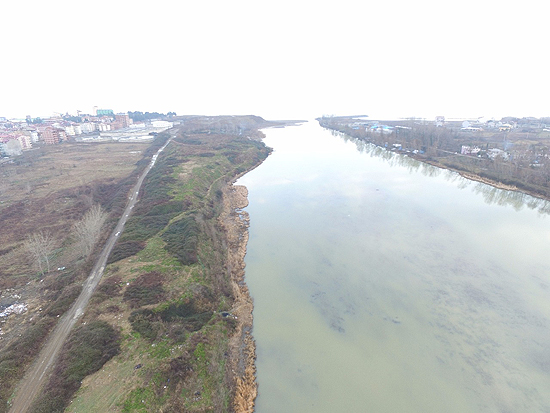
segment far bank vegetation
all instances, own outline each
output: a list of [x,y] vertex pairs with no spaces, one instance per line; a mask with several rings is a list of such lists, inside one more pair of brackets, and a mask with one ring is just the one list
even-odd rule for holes
[[[341,117],[325,116],[318,119],[321,126],[347,135],[430,163],[476,176],[480,178],[510,186],[539,197],[550,198],[550,118],[504,118],[498,122],[491,121],[477,127],[464,127],[462,122],[433,122],[417,119],[406,119],[399,121],[359,121],[351,117]],[[507,125],[499,128],[495,124]],[[512,123],[515,128],[509,128]]]

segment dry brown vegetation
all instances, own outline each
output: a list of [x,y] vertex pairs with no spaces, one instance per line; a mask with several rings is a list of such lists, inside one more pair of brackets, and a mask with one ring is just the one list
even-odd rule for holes
[[[80,292],[82,280],[87,276],[93,264],[94,254],[88,259],[82,258],[82,253],[76,245],[72,236],[72,226],[80,221],[93,204],[97,204],[110,213],[107,224],[98,236],[99,240],[104,239],[110,227],[126,202],[127,192],[143,164],[141,160],[152,143],[71,143],[45,147],[25,152],[12,163],[5,163],[0,166],[1,187],[0,201],[0,309],[15,303],[25,303],[28,310],[21,314],[13,314],[1,320],[0,351],[0,411],[5,411],[6,401],[10,396],[17,381],[37,353],[48,333],[62,314],[68,309]],[[39,263],[28,251],[25,244],[33,234],[46,234],[52,240],[52,248],[46,261]]]
[[[72,225],[79,221],[94,203],[98,203],[109,212],[119,203],[125,204],[125,194],[136,172],[136,163],[142,159],[144,151],[149,147],[151,143],[100,143],[94,144],[80,143],[70,143],[56,146],[49,146],[26,152],[12,164],[1,164],[0,173],[3,189],[0,200],[0,238],[2,242],[0,249],[0,288],[12,287],[26,283],[35,275],[21,246],[27,236],[39,231],[50,234],[62,245],[68,238]],[[62,254],[63,250],[58,252],[55,263],[62,263]]]
[[[145,305],[156,304],[165,298],[165,291],[163,286],[164,276],[158,272],[154,271],[139,275],[135,280],[131,282],[124,292],[123,296],[123,300],[127,302],[131,308],[137,308]],[[101,288],[105,288],[103,284]]]

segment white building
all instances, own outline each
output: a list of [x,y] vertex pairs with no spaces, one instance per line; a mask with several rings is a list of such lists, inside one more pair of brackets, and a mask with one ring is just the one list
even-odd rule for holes
[[151,122],[151,126],[155,128],[170,128],[173,126],[172,122],[157,120],[158,121],[153,121]]
[[472,146],[466,145],[462,145],[461,150],[461,154],[464,155],[477,155],[481,150],[478,146],[470,147]]
[[27,136],[28,136],[32,144],[33,143],[37,143],[39,140],[39,135],[37,131],[35,130],[26,130],[22,133]]
[[505,160],[508,160],[510,156],[509,153],[497,148],[491,148],[493,149],[489,149],[487,152],[488,157],[492,159],[501,158]]
[[75,130],[73,126],[74,125],[70,125],[63,128],[65,129],[65,133],[70,136],[74,136],[76,135]]
[[96,129],[96,124],[90,122],[80,123],[81,132],[84,133],[90,133],[95,131]]

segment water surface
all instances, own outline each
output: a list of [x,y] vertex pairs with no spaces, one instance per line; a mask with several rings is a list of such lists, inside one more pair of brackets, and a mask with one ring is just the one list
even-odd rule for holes
[[550,229],[547,204],[521,194],[499,190],[370,145],[336,136],[312,122],[298,127],[266,130],[266,144],[275,150],[263,164],[238,181],[249,188],[250,237],[246,259],[246,280],[254,301],[254,335],[257,345],[258,412],[550,412],[550,256],[548,252]]

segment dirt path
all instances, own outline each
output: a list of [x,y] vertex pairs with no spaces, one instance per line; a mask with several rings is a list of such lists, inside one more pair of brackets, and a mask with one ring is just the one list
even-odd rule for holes
[[102,276],[109,255],[122,231],[131,211],[138,199],[138,195],[145,178],[154,165],[158,156],[170,142],[175,135],[175,131],[170,130],[171,137],[164,146],[159,149],[152,159],[148,166],[140,176],[130,195],[128,203],[125,210],[116,227],[108,239],[97,261],[84,285],[81,293],[70,309],[59,321],[34,363],[19,384],[9,413],[22,413],[27,411],[51,372],[52,367],[61,348],[73,327],[84,312],[91,297]]

